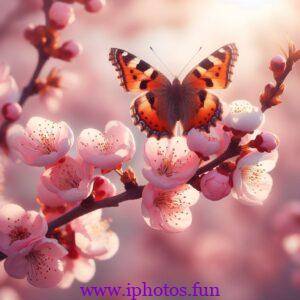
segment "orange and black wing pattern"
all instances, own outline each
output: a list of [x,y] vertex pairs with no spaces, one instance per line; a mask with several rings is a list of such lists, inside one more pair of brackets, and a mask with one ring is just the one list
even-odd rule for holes
[[193,128],[197,128],[204,131],[209,132],[209,128],[216,125],[217,120],[221,120],[222,110],[222,106],[217,96],[203,89],[202,89],[194,93],[187,93],[184,97],[182,102],[180,105],[180,111],[181,115],[180,117],[180,121],[183,127],[184,134],[186,134]]
[[139,126],[141,131],[145,131],[148,137],[153,136],[159,139],[164,136],[169,137],[173,136],[176,123],[176,119],[169,117],[168,119],[169,112],[167,111],[169,98],[164,94],[157,94],[152,92],[148,92],[136,98],[133,102],[131,106],[131,115],[133,119],[135,125]]
[[169,80],[160,72],[154,69],[151,65],[132,54],[124,50],[116,48],[111,48],[109,54],[109,59],[112,63],[118,73],[118,77],[121,81],[121,86],[123,86],[126,91],[132,92],[136,92],[151,91],[170,85]]
[[236,60],[238,56],[238,52],[237,48],[233,42],[220,48],[214,52],[209,56],[203,60],[194,68],[190,71],[184,79],[182,83],[184,85],[192,87],[197,90],[202,89],[224,89],[228,86],[231,81],[233,67]]

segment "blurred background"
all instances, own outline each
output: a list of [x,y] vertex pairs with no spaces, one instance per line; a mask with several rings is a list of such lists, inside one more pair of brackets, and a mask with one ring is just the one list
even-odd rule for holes
[[[137,173],[139,184],[146,183],[140,172],[143,164],[142,145],[146,138],[131,122],[129,111],[130,102],[134,96],[123,92],[116,77],[116,73],[108,60],[109,47],[123,48],[141,57],[167,74],[149,49],[150,44],[173,72],[177,73],[201,45],[202,49],[191,66],[219,47],[230,42],[237,43],[240,55],[234,71],[233,81],[229,89],[217,93],[226,102],[238,99],[246,99],[257,105],[265,84],[273,79],[268,67],[270,59],[287,46],[287,42],[292,39],[300,49],[300,4],[298,0],[155,0],[109,0],[102,11],[96,14],[89,14],[76,4],[76,22],[62,32],[63,39],[74,39],[83,45],[83,53],[70,64],[51,59],[42,73],[45,77],[53,66],[60,67],[65,77],[64,98],[51,110],[35,96],[26,103],[20,123],[24,124],[33,115],[66,121],[77,135],[82,129],[90,127],[102,129],[109,120],[116,119],[122,121],[132,129],[137,142],[137,152],[132,164]],[[297,64],[288,78],[282,105],[267,111],[265,128],[280,136],[279,163],[272,173],[274,181],[273,191],[263,207],[248,207],[238,203],[231,196],[218,202],[213,202],[203,199],[193,208],[193,225],[181,234],[167,234],[150,229],[143,220],[140,210],[140,201],[128,201],[117,208],[105,209],[104,215],[113,219],[112,228],[120,237],[120,248],[115,257],[107,261],[97,263],[97,273],[89,285],[117,285],[138,284],[143,281],[154,286],[166,283],[179,286],[192,284],[197,280],[203,285],[220,286],[221,300],[300,300],[300,264],[292,260],[282,248],[282,232],[278,230],[287,204],[293,201],[299,201],[300,165],[298,156],[300,147],[299,131],[300,64]],[[11,72],[20,87],[24,86],[29,79],[36,63],[36,51],[23,39],[23,30],[29,23],[38,24],[44,21],[40,0],[1,0],[0,5],[0,60],[8,63],[11,67]],[[26,209],[39,209],[35,199],[37,182],[42,169],[6,161],[3,165],[3,199],[21,204]],[[57,289],[41,290],[31,287],[24,281],[9,279],[3,273],[0,277],[0,299],[81,299],[78,281],[68,290]],[[114,182],[118,184],[117,177],[111,175]],[[282,218],[278,222],[278,214],[283,214]]]

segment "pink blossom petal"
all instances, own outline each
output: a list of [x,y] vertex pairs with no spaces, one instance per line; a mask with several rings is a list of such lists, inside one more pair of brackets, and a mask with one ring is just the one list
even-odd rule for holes
[[88,259],[83,257],[79,257],[81,258],[74,260],[74,265],[73,272],[76,279],[81,282],[89,282],[93,277],[95,275],[96,269],[95,261],[92,259]]

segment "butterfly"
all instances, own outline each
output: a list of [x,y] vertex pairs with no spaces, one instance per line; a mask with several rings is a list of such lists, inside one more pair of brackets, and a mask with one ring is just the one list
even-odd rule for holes
[[175,78],[172,83],[160,72],[143,60],[128,52],[117,48],[110,48],[109,58],[118,73],[118,77],[121,81],[121,85],[127,91],[141,94],[132,102],[130,110],[135,125],[139,126],[141,130],[146,132],[148,137],[154,136],[158,139],[165,136],[168,137],[173,137],[178,120],[181,124],[183,129],[183,134],[187,134],[192,128],[197,128],[209,132],[209,128],[216,125],[217,120],[221,120],[222,110],[222,106],[217,96],[207,90],[210,89],[225,89],[231,81],[232,71],[235,62],[238,56],[238,51],[234,43],[230,43],[220,48],[211,54],[192,69],[181,82],[178,78]]

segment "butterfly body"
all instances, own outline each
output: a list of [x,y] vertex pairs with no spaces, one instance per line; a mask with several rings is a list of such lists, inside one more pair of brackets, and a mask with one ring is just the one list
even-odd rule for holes
[[133,101],[131,108],[131,114],[134,121],[135,125],[139,126],[142,131],[146,131],[147,135],[159,138],[166,136],[170,137],[174,135],[176,123],[180,122],[183,128],[185,135],[191,128],[198,128],[202,130],[209,131],[209,127],[215,125],[217,120],[221,119],[222,107],[218,97],[206,90],[213,88],[219,89],[226,88],[229,84],[232,72],[233,64],[237,57],[237,50],[234,44],[228,44],[214,52],[207,58],[202,61],[194,68],[189,72],[182,82],[176,77],[172,83],[160,72],[156,70],[147,63],[128,52],[120,49],[114,48],[111,49],[109,58],[115,66],[121,80],[121,84],[126,91],[142,93]]

